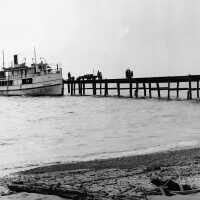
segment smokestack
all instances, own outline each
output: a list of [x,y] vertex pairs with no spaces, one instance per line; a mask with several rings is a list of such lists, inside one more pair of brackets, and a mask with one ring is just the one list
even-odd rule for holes
[[14,65],[18,65],[18,55],[14,55]]

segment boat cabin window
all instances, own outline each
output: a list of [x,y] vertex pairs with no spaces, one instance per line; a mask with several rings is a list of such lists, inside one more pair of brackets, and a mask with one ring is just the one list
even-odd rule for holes
[[22,79],[22,84],[32,84],[32,78],[28,78],[26,79]]
[[13,84],[13,80],[8,80],[10,81],[0,81],[0,86],[12,86]]
[[0,71],[0,78],[4,78],[5,76],[5,72],[4,71]]

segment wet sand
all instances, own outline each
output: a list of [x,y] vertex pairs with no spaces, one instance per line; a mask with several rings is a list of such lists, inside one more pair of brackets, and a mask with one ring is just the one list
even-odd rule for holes
[[[196,187],[200,187],[200,170],[199,166],[200,162],[200,148],[194,148],[192,149],[187,149],[154,153],[150,154],[108,159],[74,163],[59,164],[37,168],[17,173],[18,174],[11,175],[4,179],[4,183],[13,182],[34,187],[57,187],[65,189],[69,189],[83,191],[96,197],[96,199],[103,199],[107,200],[114,199],[145,199],[145,195],[149,199],[164,199],[164,196],[159,196],[160,190],[150,183],[150,175],[155,172],[164,178],[169,177],[178,182],[182,183],[186,183]],[[187,199],[199,199],[200,194],[196,194],[194,195],[187,195]],[[180,194],[169,198],[178,200],[184,198]]]
[[164,167],[176,165],[181,165],[188,164],[195,161],[197,162],[200,161],[200,148],[187,148],[189,149],[173,150],[167,151],[141,155],[123,157],[106,159],[100,160],[94,160],[90,161],[80,162],[61,164],[50,165],[50,166],[39,167],[21,172],[19,173],[26,174],[33,174],[48,172],[68,170],[87,169],[93,169],[97,170],[106,169],[116,168],[121,169],[130,169],[137,168],[150,170],[151,168],[155,168],[160,166]]
[[64,199],[57,196],[51,195],[33,194],[35,193],[18,193],[16,194],[10,195],[2,197],[1,196],[1,200],[62,200]]

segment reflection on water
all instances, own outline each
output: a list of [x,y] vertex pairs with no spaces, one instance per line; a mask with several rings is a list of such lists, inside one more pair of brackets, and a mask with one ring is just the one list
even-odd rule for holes
[[150,152],[174,148],[189,146],[198,145],[200,140],[200,102],[153,100],[139,100],[124,98],[106,98],[84,97],[75,97],[66,96],[62,97],[0,97],[0,169],[17,169],[23,167],[30,167],[50,163],[101,158]]

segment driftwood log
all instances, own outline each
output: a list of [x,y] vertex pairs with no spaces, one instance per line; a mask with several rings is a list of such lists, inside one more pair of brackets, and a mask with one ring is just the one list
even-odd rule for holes
[[90,200],[97,199],[99,198],[95,198],[94,195],[88,193],[87,191],[83,190],[78,190],[71,188],[67,188],[61,187],[54,185],[51,186],[43,185],[44,186],[40,185],[40,186],[29,184],[22,184],[12,183],[7,185],[8,187],[11,191],[20,192],[36,193],[43,194],[52,195],[56,195],[61,197],[70,199],[75,200]]
[[[106,200],[107,198],[101,196],[101,195],[88,192],[84,190],[80,190],[65,188],[63,188],[55,186],[50,187],[43,185],[45,186],[40,186],[29,184],[25,184],[19,183],[21,184],[16,183],[12,183],[7,185],[10,190],[16,192],[21,192],[34,193],[50,195],[55,195],[60,197],[65,198],[69,200]],[[143,196],[132,195],[130,196],[118,195],[114,197],[111,199],[116,200],[144,200],[148,199],[146,196],[142,195]]]

